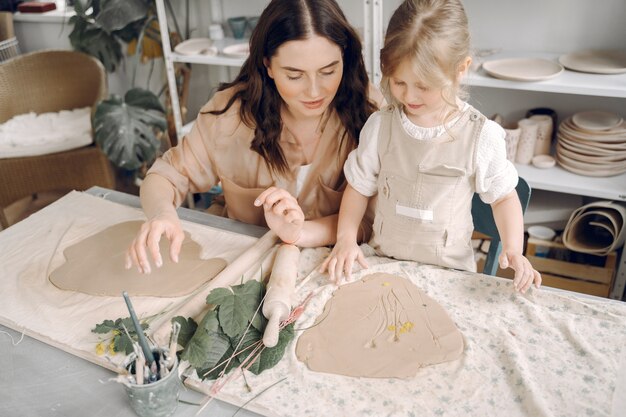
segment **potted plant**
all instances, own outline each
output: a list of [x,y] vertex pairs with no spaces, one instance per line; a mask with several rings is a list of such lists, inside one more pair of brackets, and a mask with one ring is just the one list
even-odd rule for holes
[[[124,56],[123,51],[124,45],[128,54],[135,56],[132,80],[134,86],[137,68],[140,62],[162,56],[159,30],[153,0],[76,0],[73,5],[77,14],[70,19],[73,29],[69,36],[70,41],[74,49],[92,55],[100,60],[108,72],[114,72],[119,66]],[[114,94],[98,104],[92,120],[95,132],[95,140],[115,166],[124,171],[123,175],[135,179],[138,173],[145,169],[154,161],[161,146],[160,136],[167,128],[165,110],[157,95],[147,89],[132,87],[123,97]]]

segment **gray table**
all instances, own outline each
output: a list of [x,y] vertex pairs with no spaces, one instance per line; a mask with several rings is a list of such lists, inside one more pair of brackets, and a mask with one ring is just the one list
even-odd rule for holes
[[[117,375],[113,372],[34,339],[26,336],[18,343],[22,334],[0,325],[0,417],[46,417],[50,416],[75,417],[131,417],[135,416],[122,385],[107,381]],[[196,211],[182,208],[177,211],[181,218],[187,220],[258,237],[263,235],[267,229],[242,223]],[[238,417],[248,417],[259,415],[245,410],[237,412],[238,407],[215,400],[199,415],[204,416],[221,417],[232,416],[236,411]],[[130,206],[139,207],[139,199],[134,196],[93,186],[87,193]],[[199,409],[196,405],[180,403],[173,417],[194,416]],[[199,404],[204,397],[194,391],[184,389],[180,392],[182,400]]]

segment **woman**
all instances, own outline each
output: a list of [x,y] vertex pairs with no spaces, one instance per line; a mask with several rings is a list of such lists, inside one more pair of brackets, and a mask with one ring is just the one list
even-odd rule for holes
[[[127,252],[126,268],[136,265],[141,272],[149,273],[151,269],[147,249],[158,268],[162,263],[158,243],[163,233],[170,241],[170,256],[176,263],[184,235],[175,209],[189,192],[204,192],[220,181],[224,190],[225,216],[248,223],[269,226],[285,242],[310,247],[332,244],[336,239],[337,215],[345,181],[342,169],[348,153],[356,147],[360,130],[371,113],[376,110],[383,97],[377,92],[371,97],[359,39],[334,0],[273,0],[262,13],[250,40],[250,55],[235,80],[221,86],[212,99],[202,108],[191,133],[152,165],[139,192],[147,219]],[[361,238],[367,235],[368,229],[362,228]]]

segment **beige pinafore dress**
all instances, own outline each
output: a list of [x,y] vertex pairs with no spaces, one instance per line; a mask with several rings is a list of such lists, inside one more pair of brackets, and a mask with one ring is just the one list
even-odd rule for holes
[[380,255],[475,272],[476,268],[471,241],[473,226],[471,204],[475,188],[475,157],[476,143],[485,121],[485,117],[469,105],[456,122],[440,136],[431,140],[417,140],[409,135],[401,125],[400,109],[389,107],[383,110],[378,144],[381,166],[378,178],[378,191],[373,234],[370,244]]

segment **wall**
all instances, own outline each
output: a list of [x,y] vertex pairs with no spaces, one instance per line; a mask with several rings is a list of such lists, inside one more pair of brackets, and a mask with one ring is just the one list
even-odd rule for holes
[[[626,0],[604,0],[600,2],[585,0],[528,0],[521,2],[517,0],[486,1],[482,0],[464,0],[475,49],[501,48],[507,50],[563,53],[585,48],[623,48],[626,40]],[[597,97],[504,90],[474,86],[471,90],[471,102],[488,115],[498,112],[508,119],[519,119],[529,107],[549,106],[557,109],[564,117],[576,111],[594,108],[624,112],[624,99],[602,99]],[[220,1],[216,0],[189,0],[189,29],[192,37],[207,37],[209,23],[219,22],[226,17],[240,15],[259,15],[269,0]],[[60,20],[45,22],[15,21],[15,29],[23,52],[47,48],[70,48],[68,37],[71,28]],[[188,102],[189,114],[194,115],[212,94],[219,82],[231,80],[239,69],[201,65],[192,65],[191,94]],[[132,60],[127,62],[114,74],[109,75],[109,88],[112,93],[123,94],[131,85],[131,77],[134,64]],[[355,27],[363,28],[363,0],[339,0],[340,5]],[[157,92],[165,83],[162,61],[156,61],[149,88]],[[383,0],[383,18],[385,27],[393,10],[400,4],[400,0]],[[175,1],[176,13],[182,31],[186,32],[184,1]],[[136,85],[146,87],[150,66],[140,66]]]

